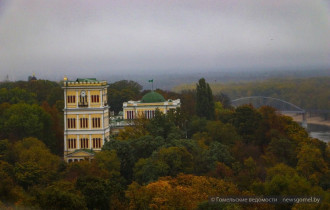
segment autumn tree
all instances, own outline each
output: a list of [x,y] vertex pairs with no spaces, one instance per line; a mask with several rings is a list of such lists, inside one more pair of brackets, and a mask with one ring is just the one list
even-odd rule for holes
[[60,158],[52,154],[49,150],[44,143],[35,138],[27,138],[20,141],[16,142],[13,146],[10,156],[10,160],[11,160],[14,166],[14,176],[17,182],[26,189],[32,185],[42,183],[46,183],[53,179],[57,171],[60,164]]
[[158,209],[162,208],[167,209],[196,209],[200,202],[207,201],[209,195],[234,195],[236,196],[240,194],[235,185],[231,183],[209,177],[180,174],[176,177],[167,177],[161,178],[157,181],[144,186],[138,184],[133,182],[128,188],[126,192],[127,197],[130,199],[130,209],[144,209],[153,208]]

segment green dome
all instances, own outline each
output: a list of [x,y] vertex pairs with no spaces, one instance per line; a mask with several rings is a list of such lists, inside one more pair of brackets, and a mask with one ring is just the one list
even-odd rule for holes
[[156,92],[152,91],[148,93],[143,96],[141,102],[144,103],[152,103],[161,102],[165,102],[165,101],[164,97],[160,94]]

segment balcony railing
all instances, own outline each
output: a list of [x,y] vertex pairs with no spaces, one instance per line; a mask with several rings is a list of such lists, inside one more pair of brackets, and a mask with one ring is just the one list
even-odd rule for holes
[[88,103],[86,102],[79,102],[78,105],[78,107],[88,107]]

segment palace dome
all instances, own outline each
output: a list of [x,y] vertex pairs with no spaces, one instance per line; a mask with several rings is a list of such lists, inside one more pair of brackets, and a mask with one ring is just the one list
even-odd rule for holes
[[143,96],[141,100],[141,103],[151,103],[164,102],[166,101],[162,95],[156,92],[152,91],[148,93]]

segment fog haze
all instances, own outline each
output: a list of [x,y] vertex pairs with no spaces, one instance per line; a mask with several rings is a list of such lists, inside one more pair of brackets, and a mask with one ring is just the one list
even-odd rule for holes
[[274,0],[270,1],[250,0],[212,0],[168,1],[155,0],[127,1],[59,0],[55,1],[33,0],[0,0],[0,81],[8,75],[11,80],[25,79],[34,73],[40,78],[58,80],[65,75],[69,77],[100,77],[124,74],[165,74],[263,70],[266,71],[287,70],[325,69],[330,68],[330,23],[329,2],[321,0]]

